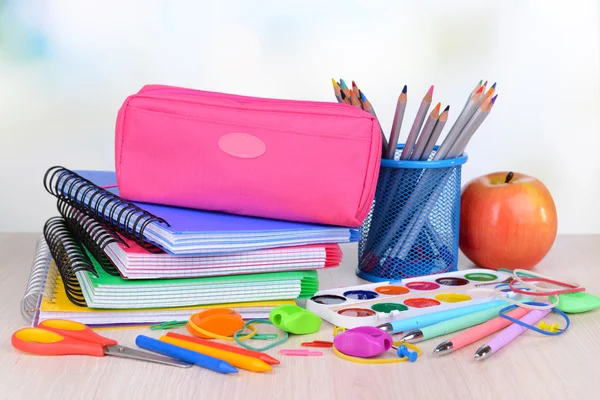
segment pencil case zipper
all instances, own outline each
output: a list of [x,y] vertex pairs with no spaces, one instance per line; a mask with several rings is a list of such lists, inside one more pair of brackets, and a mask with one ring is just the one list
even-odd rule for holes
[[[195,103],[210,106],[215,106],[230,107],[230,105],[224,104],[216,104],[206,101],[201,101],[202,98],[213,98],[232,102],[236,105],[248,110],[253,110],[298,113],[298,107],[305,108],[309,114],[318,115],[346,116],[350,118],[371,118],[370,114],[364,113],[364,116],[358,116],[356,112],[357,107],[348,104],[324,102],[264,98],[236,95],[191,89],[160,86],[159,87],[140,90],[134,97],[139,97],[145,95],[150,95],[155,94],[160,96],[160,94],[186,95],[190,95]],[[324,109],[331,110],[331,113],[314,112],[314,110],[322,110]],[[265,104],[264,108],[261,104]]]

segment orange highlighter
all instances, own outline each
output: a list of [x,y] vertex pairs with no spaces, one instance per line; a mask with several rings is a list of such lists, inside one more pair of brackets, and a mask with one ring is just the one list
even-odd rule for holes
[[272,370],[271,366],[263,361],[246,355],[239,354],[224,350],[176,338],[169,336],[163,336],[158,339],[163,342],[199,353],[225,361],[235,367],[254,372],[264,372]]
[[276,365],[280,364],[280,361],[265,353],[234,346],[196,337],[193,337],[173,332],[168,332],[166,336],[182,340],[231,352],[259,359],[270,365]]

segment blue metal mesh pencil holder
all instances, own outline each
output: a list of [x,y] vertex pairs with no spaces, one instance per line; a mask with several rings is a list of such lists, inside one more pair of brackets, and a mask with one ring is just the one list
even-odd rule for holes
[[435,161],[398,161],[403,145],[398,145],[394,160],[382,159],[375,197],[369,214],[361,226],[362,239],[359,243],[359,264],[357,274],[364,279],[371,281],[401,280],[406,278],[422,276],[453,271],[457,271],[460,212],[461,178],[461,167],[467,160],[467,154],[452,159]]

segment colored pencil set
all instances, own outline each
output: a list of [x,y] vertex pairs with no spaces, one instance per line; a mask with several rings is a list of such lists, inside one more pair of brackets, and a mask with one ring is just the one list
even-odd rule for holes
[[[448,196],[442,196],[449,184],[456,185],[454,168],[434,168],[430,162],[443,161],[461,158],[469,142],[490,113],[497,99],[496,83],[487,89],[487,82],[480,81],[470,93],[459,115],[440,145],[436,148],[449,117],[450,105],[443,108],[439,101],[432,111],[434,85],[430,87],[422,99],[403,146],[398,146],[404,120],[408,97],[408,88],[404,86],[398,97],[388,143],[382,128],[382,164],[377,191],[368,230],[363,229],[364,242],[359,269],[373,273],[382,278],[399,278],[393,274],[411,264],[414,271],[415,262],[422,261],[430,266],[412,274],[402,273],[403,277],[423,275],[445,271],[431,269],[431,260],[437,257],[445,259],[449,271],[455,262],[457,250],[456,240],[447,237],[457,234],[451,226],[441,227],[432,220],[432,213]],[[342,78],[339,82],[332,79],[335,96],[338,102],[360,107],[377,118],[374,107],[353,80],[350,89]],[[391,168],[393,161],[400,162]],[[420,162],[409,166],[408,162]],[[450,213],[453,207],[446,207]],[[424,243],[429,248],[424,250]]]

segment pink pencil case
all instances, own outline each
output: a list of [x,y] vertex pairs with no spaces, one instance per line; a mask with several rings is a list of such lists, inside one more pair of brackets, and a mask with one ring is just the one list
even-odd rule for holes
[[302,222],[354,227],[360,226],[369,211],[375,192],[381,156],[381,135],[376,118],[361,109],[345,104],[260,98],[210,92],[169,86],[148,85],[126,99],[119,111],[116,126],[115,149],[116,170],[120,196],[127,200]]

